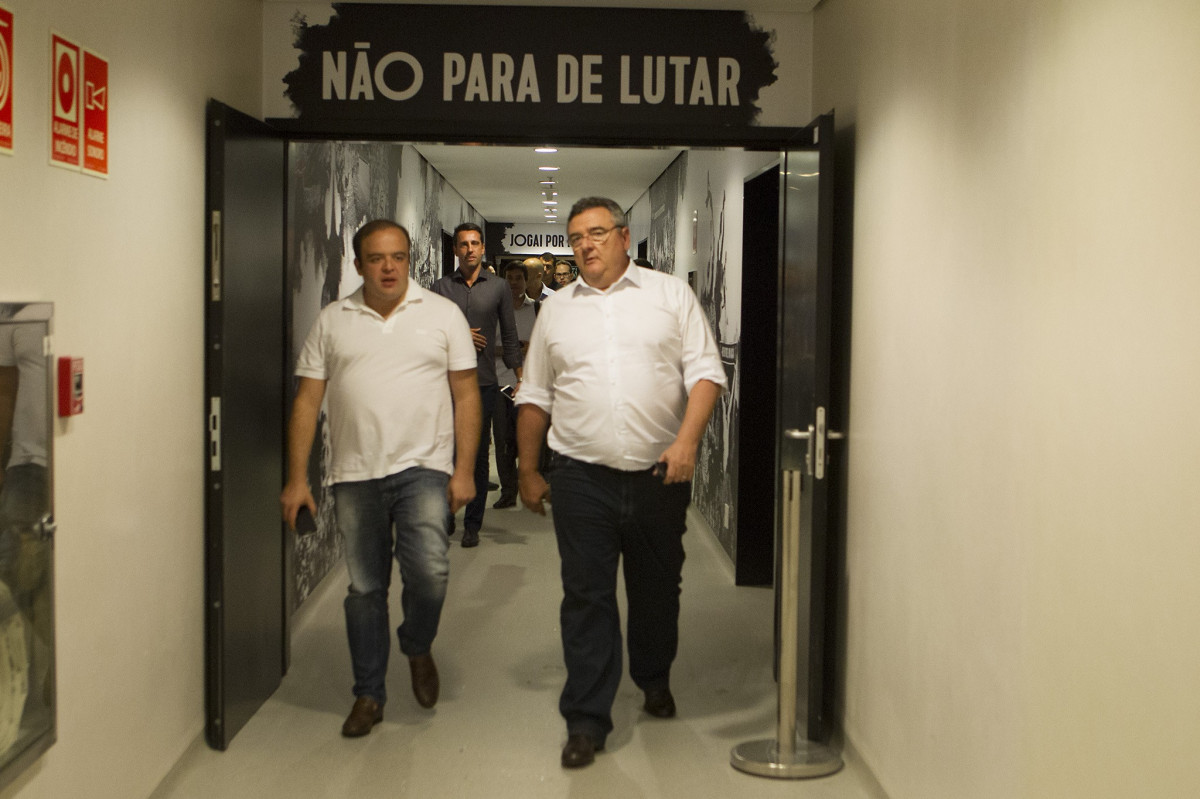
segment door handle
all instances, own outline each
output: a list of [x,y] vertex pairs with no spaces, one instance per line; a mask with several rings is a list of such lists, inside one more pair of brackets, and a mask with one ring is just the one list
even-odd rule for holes
[[831,440],[841,440],[845,439],[845,434],[839,431],[828,430],[826,423],[826,408],[821,406],[816,409],[816,425],[810,425],[806,431],[798,428],[788,428],[783,431],[784,438],[794,440],[803,440],[807,442],[807,450],[805,460],[807,473],[819,480],[825,477],[828,457],[826,443]]
[[828,430],[826,424],[826,408],[820,405],[817,409],[816,434],[816,446],[815,479],[824,479],[826,471],[827,458],[826,445],[827,440],[843,440],[845,435],[841,432]]
[[811,424],[807,430],[801,430],[797,428],[785,429],[783,433],[784,437],[793,440],[803,440],[807,442],[805,461],[805,474],[813,474],[813,460],[814,438],[815,428]]
[[54,517],[48,513],[43,515],[39,521],[34,526],[35,532],[40,540],[44,541],[48,541],[53,539],[57,530],[57,524]]

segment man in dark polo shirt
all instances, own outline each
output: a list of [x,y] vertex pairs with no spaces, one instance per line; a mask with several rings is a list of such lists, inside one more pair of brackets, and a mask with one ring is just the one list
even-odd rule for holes
[[476,495],[465,508],[462,547],[478,546],[488,491],[490,430],[498,392],[492,337],[499,326],[502,361],[520,377],[523,358],[509,287],[504,279],[483,268],[484,250],[482,229],[476,224],[467,222],[459,225],[454,232],[454,247],[459,266],[453,273],[437,280],[432,287],[433,292],[452,300],[466,316],[478,357],[477,373],[481,399],[482,423],[474,471]]

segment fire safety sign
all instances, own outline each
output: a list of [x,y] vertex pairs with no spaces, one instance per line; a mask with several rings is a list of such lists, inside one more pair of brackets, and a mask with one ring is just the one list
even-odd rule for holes
[[0,6],[0,153],[11,155],[13,151],[13,68],[14,14],[4,6]]
[[108,177],[108,61],[89,50],[83,49],[82,103],[83,107],[82,166],[84,173],[100,177]]
[[51,143],[50,160],[53,165],[78,170],[80,166],[80,142],[82,95],[80,84],[80,68],[81,48],[76,44],[56,34],[52,34],[51,91]]

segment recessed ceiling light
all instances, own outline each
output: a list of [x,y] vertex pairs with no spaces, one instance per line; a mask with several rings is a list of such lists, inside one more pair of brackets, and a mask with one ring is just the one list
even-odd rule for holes
[[541,204],[545,205],[554,206],[558,204],[557,201],[546,200]]
[[545,154],[556,153],[558,152],[557,148],[544,147],[542,148],[536,148],[534,152]]
[[540,181],[540,185],[547,185],[552,186],[557,184],[553,179],[548,179],[550,180],[546,180]]
[[542,166],[538,168],[541,171],[558,171],[560,167],[550,166]]

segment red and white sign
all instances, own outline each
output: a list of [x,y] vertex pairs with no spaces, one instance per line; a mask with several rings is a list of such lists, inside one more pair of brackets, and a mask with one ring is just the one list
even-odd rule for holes
[[80,46],[52,33],[51,106],[51,145],[50,160],[53,165],[74,169],[80,168],[80,132],[82,97],[83,93],[80,86]]
[[106,178],[108,174],[108,106],[109,96],[108,69],[109,65],[107,60],[89,50],[84,49],[83,54],[82,104],[83,108],[83,154],[82,161],[83,171],[87,174]]
[[0,153],[12,155],[13,149],[13,68],[14,14],[4,6],[0,6]]

